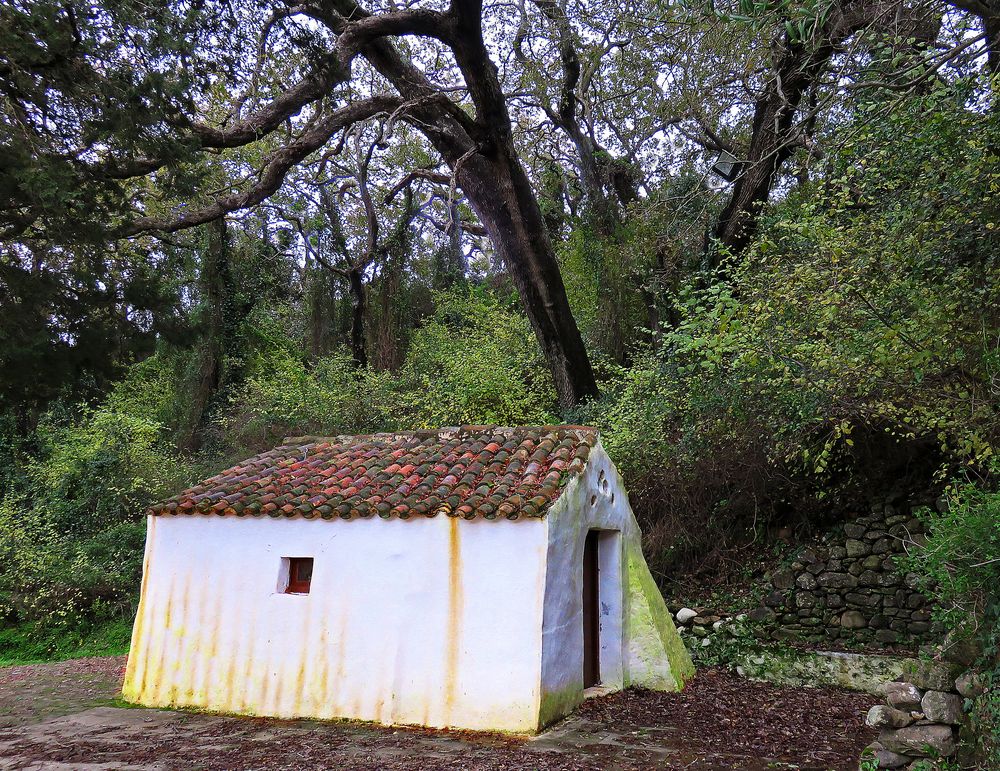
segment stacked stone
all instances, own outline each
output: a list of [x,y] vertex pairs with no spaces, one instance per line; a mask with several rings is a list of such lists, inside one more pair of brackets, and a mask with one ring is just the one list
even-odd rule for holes
[[750,612],[751,620],[773,627],[771,637],[781,640],[799,639],[814,640],[852,638],[888,644],[911,638],[930,639],[939,630],[932,628],[930,601],[919,592],[916,574],[899,574],[893,556],[925,543],[923,526],[917,517],[888,505],[874,507],[869,515],[859,516],[843,525],[842,531],[827,534],[819,544],[799,549],[788,568],[775,573],[763,605]]
[[963,723],[963,704],[965,698],[973,698],[981,692],[981,686],[975,675],[968,673],[955,676],[962,669],[950,664],[935,662],[916,662],[904,675],[906,681],[887,682],[883,688],[885,703],[872,707],[866,718],[867,725],[880,730],[878,740],[867,747],[862,758],[874,758],[881,769],[926,769],[926,758],[949,758],[956,754],[958,727]]

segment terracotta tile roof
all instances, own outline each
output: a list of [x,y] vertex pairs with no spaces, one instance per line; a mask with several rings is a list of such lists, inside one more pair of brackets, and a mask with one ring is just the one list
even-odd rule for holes
[[148,514],[203,514],[310,518],[400,517],[445,515],[489,519],[542,518],[570,477],[582,470],[598,438],[596,429],[578,426],[514,427],[469,426],[429,431],[326,438],[306,437],[287,439],[279,447],[249,459],[147,510]]

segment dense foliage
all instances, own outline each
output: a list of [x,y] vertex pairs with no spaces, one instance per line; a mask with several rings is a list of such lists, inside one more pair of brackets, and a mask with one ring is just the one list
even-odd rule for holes
[[[288,7],[250,1],[149,6],[115,2],[9,2],[0,15],[0,658],[41,658],[123,646],[140,581],[144,506],[290,435],[329,435],[468,424],[593,423],[629,485],[651,566],[661,582],[721,570],[727,546],[761,541],[779,525],[807,529],[886,499],[950,502],[928,518],[928,547],[909,557],[949,628],[976,641],[992,688],[973,713],[994,753],[999,741],[1000,523],[1000,127],[997,17],[990,4],[846,2],[621,3],[415,4],[374,3],[370,17],[348,0]],[[490,58],[450,31],[457,24],[483,34]],[[733,154],[736,175],[725,183],[711,168],[720,153]]]

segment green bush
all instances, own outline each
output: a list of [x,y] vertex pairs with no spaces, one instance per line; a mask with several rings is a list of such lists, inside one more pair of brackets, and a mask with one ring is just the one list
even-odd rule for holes
[[163,425],[141,414],[148,409],[148,398],[137,403],[119,389],[101,407],[80,409],[75,416],[57,407],[42,417],[29,442],[20,442],[11,453],[12,471],[0,494],[0,652],[0,658],[48,656],[79,645],[98,630],[130,621],[140,580],[145,528],[143,512],[150,503],[171,494],[191,480],[191,468],[176,456]]
[[438,294],[435,314],[414,333],[409,351],[399,377],[399,390],[402,395],[401,420],[408,428],[431,428],[446,425],[492,424],[507,425],[544,424],[556,422],[556,399],[550,375],[525,316],[482,289]]
[[138,415],[103,408],[95,410],[86,410],[72,422],[43,421],[36,432],[39,453],[27,466],[25,474],[32,507],[39,510],[41,518],[64,536],[83,537],[123,522],[134,521],[149,503],[170,493],[186,481],[188,469],[174,454],[161,424]]
[[923,590],[934,599],[936,617],[958,639],[970,639],[981,652],[978,664],[984,673],[986,692],[972,704],[971,716],[987,767],[1000,767],[1000,593],[997,588],[1000,584],[1000,492],[987,491],[974,484],[964,483],[952,486],[948,491],[946,512],[937,513],[927,509],[919,515],[927,528],[927,542],[923,548],[912,550],[902,561],[903,566],[921,576]]
[[253,372],[231,396],[228,407],[216,424],[217,443],[232,457],[272,446],[286,435],[362,433],[393,428],[396,420],[391,375],[367,370],[357,370],[347,352],[342,350],[318,360],[310,366],[301,358],[279,348],[255,362]]

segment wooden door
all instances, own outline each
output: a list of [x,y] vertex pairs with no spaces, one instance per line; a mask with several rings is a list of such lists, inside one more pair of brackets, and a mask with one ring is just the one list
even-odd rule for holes
[[586,535],[583,564],[583,616],[584,650],[583,664],[585,688],[600,684],[600,665],[599,560],[598,556],[599,531],[592,530]]

